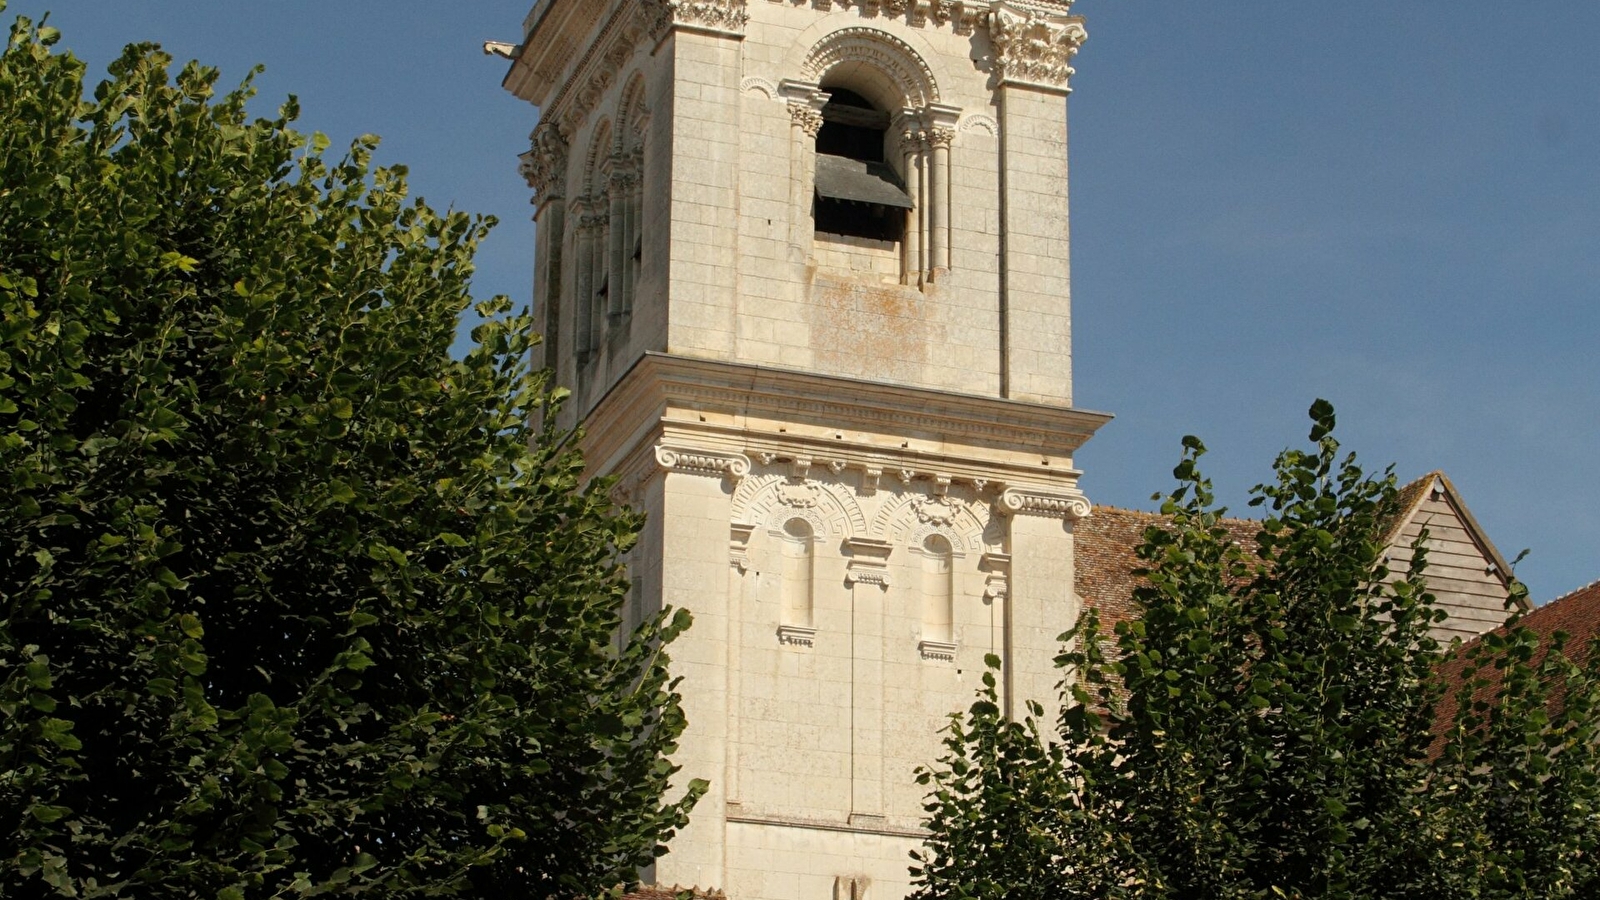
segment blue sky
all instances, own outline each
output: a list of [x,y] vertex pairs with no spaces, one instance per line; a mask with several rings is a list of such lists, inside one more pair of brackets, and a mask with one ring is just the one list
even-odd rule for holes
[[[1167,489],[1182,434],[1199,434],[1212,449],[1207,466],[1224,500],[1243,512],[1247,488],[1266,477],[1273,454],[1305,437],[1305,409],[1320,395],[1338,405],[1343,441],[1374,467],[1393,462],[1403,480],[1443,468],[1505,554],[1533,549],[1518,571],[1540,601],[1600,578],[1600,365],[1600,73],[1592,43],[1600,31],[1600,4],[1557,0],[1513,5],[1465,0],[1350,0],[1335,5],[1258,0],[1079,0],[1090,31],[1071,98],[1075,380],[1078,405],[1118,415],[1078,456],[1085,488],[1096,502],[1148,509],[1150,493]],[[537,114],[499,89],[504,63],[481,55],[483,39],[517,40],[528,0],[455,1],[14,0],[5,15],[52,13],[66,44],[100,71],[127,40],[156,40],[181,60],[201,58],[233,84],[257,61],[263,114],[292,92],[302,99],[302,127],[328,132],[339,145],[366,131],[386,137],[380,159],[410,166],[414,191],[437,206],[493,214],[502,222],[480,253],[477,293],[529,297],[534,226],[516,161]]]

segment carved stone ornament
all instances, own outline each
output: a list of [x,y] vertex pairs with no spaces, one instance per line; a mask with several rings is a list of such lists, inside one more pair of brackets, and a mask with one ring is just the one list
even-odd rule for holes
[[1001,5],[994,10],[990,20],[990,33],[995,49],[996,68],[1002,83],[1021,84],[1062,91],[1070,90],[1069,83],[1074,71],[1070,63],[1086,39],[1088,34],[1079,20],[1043,14]]
[[958,647],[954,642],[930,640],[925,639],[918,642],[918,649],[923,659],[945,662],[953,662],[955,658]]
[[685,449],[659,445],[654,448],[657,461],[664,469],[689,474],[721,478],[726,475],[740,480],[748,475],[751,469],[751,461],[742,454],[696,449]]
[[732,523],[730,527],[730,564],[742,574],[746,573],[750,568],[749,545],[756,528],[754,524]]
[[1091,503],[1085,495],[1077,491],[1055,491],[1024,488],[1008,488],[1000,495],[998,507],[1001,512],[1010,515],[1029,515],[1073,521],[1088,517],[1091,512]]
[[854,538],[846,541],[846,547],[850,554],[845,579],[848,584],[871,584],[886,589],[890,586],[890,578],[888,561],[894,545],[884,541],[860,538]]
[[559,199],[563,196],[567,170],[568,145],[558,128],[551,123],[543,122],[531,133],[531,149],[520,156],[519,170],[533,192],[532,203],[537,206],[550,199]]
[[658,40],[672,29],[686,28],[736,36],[741,36],[748,21],[748,13],[745,0],[646,0],[645,4],[650,18],[650,31]]
[[790,625],[781,625],[778,629],[778,635],[780,643],[790,646],[801,647],[813,647],[817,630],[813,627]]

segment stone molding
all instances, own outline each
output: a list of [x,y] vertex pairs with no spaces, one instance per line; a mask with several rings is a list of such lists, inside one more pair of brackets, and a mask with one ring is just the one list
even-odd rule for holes
[[958,644],[952,641],[940,641],[924,639],[919,641],[918,646],[919,653],[924,660],[951,662],[955,660]]
[[654,449],[655,458],[660,468],[686,474],[720,478],[730,476],[737,480],[746,477],[751,471],[751,460],[742,454],[700,449],[688,449],[657,444]]
[[793,625],[780,625],[777,630],[778,637],[781,644],[792,646],[809,648],[814,646],[817,629],[813,627]]
[[1014,487],[1005,489],[1001,494],[998,509],[1009,515],[1027,515],[1074,521],[1090,516],[1092,508],[1088,498],[1079,491],[1056,491]]
[[1075,73],[1070,63],[1088,36],[1081,19],[1037,12],[1015,4],[1002,2],[996,4],[990,19],[990,34],[994,46],[995,68],[1001,83],[1026,86],[1064,93],[1070,91],[1070,78]]
[[[1064,407],[769,368],[745,363],[701,359],[648,352],[617,383],[589,416],[584,451],[597,472],[621,472],[636,454],[649,455],[651,446],[702,447],[754,457],[766,453],[785,456],[808,455],[824,463],[841,462],[866,474],[858,490],[864,497],[880,487],[883,474],[905,469],[949,475],[957,482],[987,481],[990,487],[1029,485],[1048,491],[1074,491],[1079,473],[1070,466],[1070,457],[1110,416]],[[752,423],[829,421],[830,431],[821,434],[781,433]],[[850,441],[839,441],[833,431],[856,433]],[[732,415],[750,424],[718,421]],[[647,467],[659,467],[652,456]]]

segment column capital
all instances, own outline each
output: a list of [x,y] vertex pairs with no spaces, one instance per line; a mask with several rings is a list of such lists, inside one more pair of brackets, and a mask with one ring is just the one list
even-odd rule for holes
[[1002,85],[1019,85],[1063,93],[1070,92],[1070,78],[1075,73],[1070,63],[1087,38],[1087,32],[1080,17],[1037,12],[1002,0],[995,3],[990,19],[990,33],[995,49],[995,65]]
[[1002,493],[997,504],[997,512],[1006,515],[1027,515],[1061,519],[1071,522],[1090,516],[1092,508],[1089,498],[1080,491],[1073,489],[1064,490],[1024,487],[1007,487]]
[[532,202],[535,207],[541,207],[547,200],[561,199],[565,191],[568,155],[568,143],[553,123],[541,122],[530,135],[531,148],[519,156],[519,171],[533,192]]
[[788,79],[784,79],[779,86],[779,95],[786,101],[792,121],[803,129],[809,137],[815,138],[823,123],[821,111],[829,99],[829,94],[814,83]]
[[686,448],[657,444],[654,449],[655,460],[664,469],[688,474],[720,478],[728,475],[737,480],[750,474],[752,464],[749,458],[742,454],[695,448]]

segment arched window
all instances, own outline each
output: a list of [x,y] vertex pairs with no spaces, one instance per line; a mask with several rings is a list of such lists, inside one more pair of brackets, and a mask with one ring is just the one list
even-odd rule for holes
[[815,633],[814,610],[814,532],[809,523],[799,518],[787,522],[780,539],[782,547],[780,639],[786,643],[810,646],[813,642]]
[[822,124],[816,135],[816,170],[813,214],[816,232],[898,243],[905,232],[907,212],[914,208],[903,181],[886,159],[890,115],[859,94],[843,87],[825,88],[830,98],[821,110]]
[[921,596],[922,606],[922,639],[918,647],[925,658],[953,659],[955,647],[954,632],[953,547],[947,539],[939,535],[931,535],[924,542],[922,549]]

